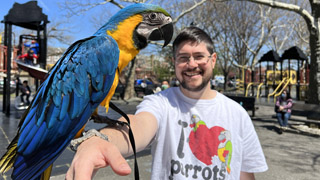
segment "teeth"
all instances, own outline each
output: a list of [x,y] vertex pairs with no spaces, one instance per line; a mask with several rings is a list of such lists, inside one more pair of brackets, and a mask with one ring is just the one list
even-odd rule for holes
[[189,76],[199,75],[201,73],[197,72],[186,72],[185,74]]

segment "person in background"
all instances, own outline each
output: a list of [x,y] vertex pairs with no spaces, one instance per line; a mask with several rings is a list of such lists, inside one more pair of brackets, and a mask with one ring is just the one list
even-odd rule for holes
[[[30,102],[29,98],[31,94],[31,90],[29,86],[28,85],[28,81],[24,80],[26,81],[23,81],[23,83],[21,87],[21,93],[22,93],[20,97],[21,97],[21,105],[29,105],[30,103]],[[26,96],[26,103],[24,100],[24,96]]]
[[157,93],[161,91],[161,88],[159,84],[156,84],[156,88],[152,91],[155,93]]
[[28,47],[35,52],[33,53],[38,56],[39,50],[39,45],[36,40],[32,40],[31,43],[32,44],[26,43],[24,43],[25,48],[26,47]]
[[169,88],[170,87],[168,81],[163,81],[161,87],[162,90],[165,90]]
[[288,122],[289,119],[291,115],[292,105],[293,107],[293,101],[291,97],[289,92],[286,90],[284,90],[281,95],[282,96],[277,97],[277,100],[275,105],[275,109],[278,122],[279,122],[281,132],[282,131],[287,130]]
[[34,59],[38,59],[38,56],[34,54],[34,51],[30,49],[31,50],[27,50],[29,51],[25,54],[18,56],[19,59],[23,59],[23,62],[26,64],[31,65],[33,66],[34,64],[33,63]]
[[22,84],[20,79],[17,75],[16,77],[16,81],[15,79],[16,87],[16,96],[19,96],[19,90],[21,90]]
[[211,89],[215,89],[215,85],[216,85],[215,79],[211,79]]
[[[143,101],[138,105],[135,115],[129,115],[137,152],[151,146],[152,157],[151,180],[163,180],[172,179],[176,180],[197,179],[207,179],[254,180],[254,173],[266,171],[268,168],[259,140],[247,111],[241,107],[238,103],[210,88],[210,80],[216,61],[217,55],[213,50],[213,43],[209,35],[197,27],[184,28],[178,35],[173,43],[173,60],[175,64],[175,75],[180,83],[179,87],[171,87],[158,93],[144,97]],[[107,141],[98,136],[92,137],[76,144],[78,148],[71,165],[66,175],[66,180],[77,179],[92,179],[98,169],[110,165],[115,173],[122,175],[130,175],[131,169],[123,156],[128,156],[132,154],[132,149],[128,139],[128,127],[106,127],[99,132],[101,136],[109,136]],[[120,121],[125,120],[121,117]]]

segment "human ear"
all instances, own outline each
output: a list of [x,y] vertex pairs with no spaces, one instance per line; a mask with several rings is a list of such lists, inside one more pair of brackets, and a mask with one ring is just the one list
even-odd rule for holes
[[214,69],[216,62],[217,55],[218,54],[214,53],[211,55],[211,59],[213,68]]

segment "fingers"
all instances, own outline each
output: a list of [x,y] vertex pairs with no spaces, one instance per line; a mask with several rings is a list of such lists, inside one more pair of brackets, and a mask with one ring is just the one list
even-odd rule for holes
[[81,144],[78,148],[78,150],[66,175],[66,180],[74,180],[72,179],[81,180],[91,180],[97,171],[99,169],[110,165],[114,172],[122,176],[130,174],[131,170],[128,164],[121,154],[117,147],[110,143],[97,137],[92,137]]
[[91,180],[93,176],[93,168],[92,164],[89,163],[85,164],[78,161],[74,162],[76,163],[72,163],[72,164],[68,171],[66,175],[66,179],[69,180]]
[[109,147],[107,151],[106,150],[104,155],[108,164],[110,165],[114,172],[118,174],[123,176],[128,175],[131,173],[131,169],[127,162],[123,157],[118,149],[113,145]]

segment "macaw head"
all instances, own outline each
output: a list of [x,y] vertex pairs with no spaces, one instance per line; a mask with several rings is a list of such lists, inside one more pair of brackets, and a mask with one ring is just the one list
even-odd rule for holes
[[229,131],[223,130],[225,131],[221,131],[218,137],[219,141],[224,142],[231,140],[231,135]]
[[130,34],[132,40],[136,49],[140,50],[146,47],[149,41],[153,41],[164,40],[164,47],[170,42],[173,35],[173,26],[171,17],[165,10],[158,6],[149,4],[138,3],[127,7],[122,9],[111,18],[108,23],[103,26],[96,34],[104,33],[107,31],[108,35],[121,31],[121,35],[113,36],[116,39],[125,38],[123,37]]
[[191,121],[192,123],[190,125],[191,128],[193,128],[193,131],[196,131],[200,125],[206,125],[204,121],[202,121],[198,115],[193,114],[191,117]]

